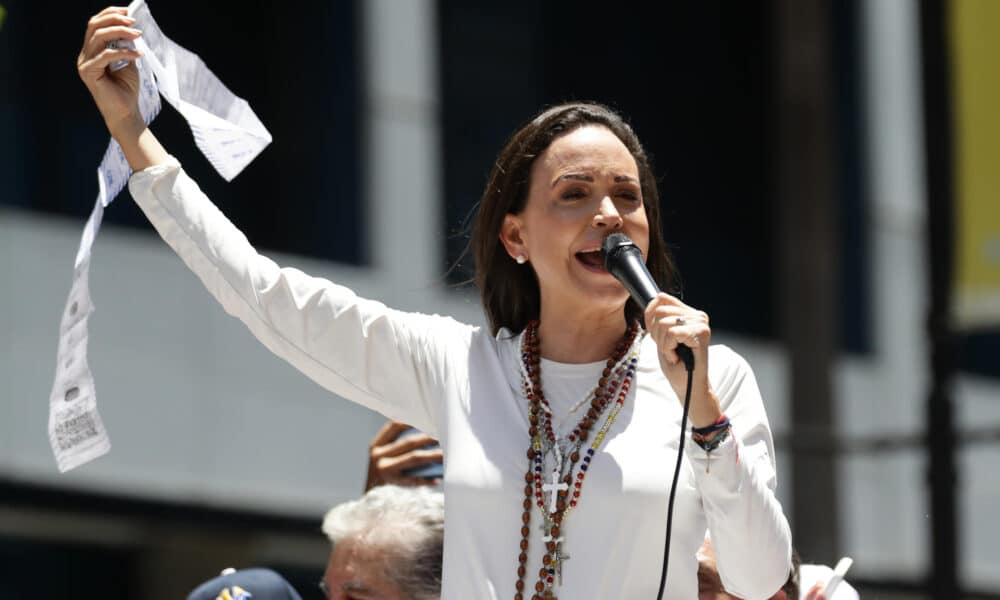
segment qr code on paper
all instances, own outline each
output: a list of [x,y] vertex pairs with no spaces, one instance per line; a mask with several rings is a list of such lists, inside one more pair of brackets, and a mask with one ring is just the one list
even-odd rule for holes
[[100,435],[97,426],[94,414],[88,411],[60,421],[55,428],[55,433],[59,449],[62,451],[68,450]]

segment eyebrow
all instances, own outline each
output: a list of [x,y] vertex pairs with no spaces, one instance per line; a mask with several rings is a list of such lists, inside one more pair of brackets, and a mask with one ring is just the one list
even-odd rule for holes
[[[554,187],[560,182],[564,180],[571,180],[588,182],[592,183],[595,179],[591,176],[583,173],[569,173],[558,176],[552,183],[551,186]],[[619,175],[614,177],[614,183],[626,183],[639,184],[639,181],[634,177],[626,175]]]

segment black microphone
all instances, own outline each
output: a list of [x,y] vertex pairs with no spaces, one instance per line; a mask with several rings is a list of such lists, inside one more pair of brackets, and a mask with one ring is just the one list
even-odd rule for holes
[[[643,310],[660,291],[645,263],[641,251],[628,236],[622,233],[613,233],[604,239],[601,249],[606,270],[621,282],[630,295]],[[694,369],[694,358],[691,349],[685,345],[679,344],[675,351],[689,372]]]

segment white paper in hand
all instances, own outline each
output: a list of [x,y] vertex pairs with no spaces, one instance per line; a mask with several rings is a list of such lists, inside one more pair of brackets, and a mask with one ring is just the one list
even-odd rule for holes
[[145,2],[139,1],[130,5],[130,15],[137,20],[133,27],[142,31],[144,35],[136,40],[136,47],[142,52],[156,77],[157,83],[163,96],[188,122],[199,148],[222,177],[230,181],[272,141],[272,137],[245,100],[232,93],[205,64],[200,57],[180,46],[165,36],[153,19]]
[[[84,228],[75,261],[71,290],[61,319],[56,372],[49,400],[50,405],[48,431],[50,442],[59,470],[64,472],[97,458],[110,450],[110,442],[97,408],[94,381],[87,361],[87,347],[89,336],[89,318],[94,309],[89,290],[89,272],[92,248],[102,222],[104,209],[126,185],[131,171],[118,142],[111,140],[97,170],[98,193],[93,210]],[[137,65],[140,76],[140,111],[146,123],[151,122],[161,107],[152,72],[140,61]]]
[[[217,170],[227,181],[231,180],[271,142],[271,136],[246,102],[229,91],[198,56],[177,45],[165,36],[154,21],[144,0],[136,0],[129,5],[129,14],[137,20],[133,26],[144,32],[136,44],[145,57],[136,62],[140,75],[140,111],[147,125],[160,112],[160,94],[184,116],[193,132],[198,146]],[[82,235],[75,261],[71,289],[61,321],[56,373],[49,401],[49,438],[60,472],[66,472],[110,451],[110,442],[97,408],[94,381],[87,362],[88,320],[94,308],[89,289],[89,273],[93,245],[100,228],[104,210],[124,188],[132,172],[118,143],[112,139],[97,170],[99,193]]]

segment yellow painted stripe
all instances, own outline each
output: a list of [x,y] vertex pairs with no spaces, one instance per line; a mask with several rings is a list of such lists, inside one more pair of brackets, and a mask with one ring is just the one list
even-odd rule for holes
[[951,41],[955,137],[954,142],[956,209],[956,266],[955,324],[962,327],[1000,326],[1000,34],[1000,0],[956,0],[948,3],[951,14]]

